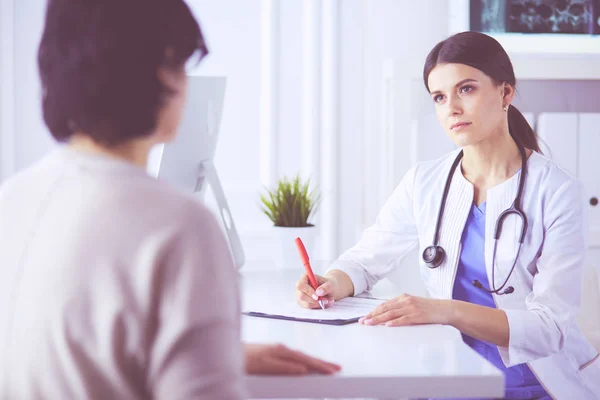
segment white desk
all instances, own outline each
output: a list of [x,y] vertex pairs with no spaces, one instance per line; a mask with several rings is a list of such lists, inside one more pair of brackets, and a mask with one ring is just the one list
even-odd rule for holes
[[[334,326],[242,316],[242,335],[244,341],[259,343],[281,343],[287,346],[341,365],[343,370],[335,376],[312,375],[301,377],[270,376],[266,377],[248,377],[248,386],[252,398],[276,399],[291,398],[368,398],[390,399],[440,397],[502,397],[504,378],[502,373],[462,342],[459,332],[452,327],[436,325],[392,328],[381,326],[370,327],[357,324]],[[302,270],[242,270],[242,284],[243,302],[247,305],[259,306],[265,302],[294,300],[294,285]],[[379,297],[393,297],[398,294],[389,282],[383,281],[374,288],[373,294]]]

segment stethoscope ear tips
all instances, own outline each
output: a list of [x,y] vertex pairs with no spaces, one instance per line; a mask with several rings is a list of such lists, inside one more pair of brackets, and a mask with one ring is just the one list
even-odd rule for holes
[[441,246],[429,246],[423,251],[422,258],[426,265],[431,269],[439,267],[443,263],[445,256],[445,252]]

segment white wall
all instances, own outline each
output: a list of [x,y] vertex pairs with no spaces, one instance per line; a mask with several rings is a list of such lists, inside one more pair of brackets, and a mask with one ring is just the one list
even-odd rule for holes
[[[300,171],[314,174],[330,198],[327,215],[321,214],[319,221],[327,228],[316,258],[330,258],[354,243],[361,230],[372,222],[387,193],[380,185],[378,163],[382,145],[381,124],[382,62],[391,58],[401,59],[425,53],[447,33],[447,4],[436,0],[413,1],[405,0],[231,0],[190,0],[189,4],[201,22],[211,53],[196,72],[203,75],[227,75],[228,85],[216,164],[250,260],[269,259],[272,240],[268,221],[259,211],[258,195],[265,180],[266,160],[274,160],[271,176],[292,175]],[[14,56],[11,61],[1,50],[0,66],[11,65],[16,83],[10,96],[14,97],[13,130],[7,130],[8,125],[0,124],[0,146],[14,143],[14,162],[5,156],[9,150],[5,145],[1,173],[7,175],[26,167],[51,150],[53,143],[41,119],[36,53],[43,22],[44,0],[2,0],[3,4],[13,3],[13,40]],[[275,68],[272,83],[275,89],[272,107],[277,123],[271,137],[277,154],[265,154],[263,119],[265,111],[261,106],[265,88],[263,68]],[[337,107],[331,116],[320,112],[332,95]],[[276,58],[269,66],[264,57],[267,44]],[[321,134],[326,134],[338,144],[335,149],[328,148]],[[265,40],[265,26],[274,27],[277,37]],[[274,20],[265,20],[265,6],[274,6]],[[334,79],[320,80],[324,69],[333,72]],[[326,43],[334,43],[336,51],[323,53]],[[334,93],[321,92],[322,87],[333,89]],[[1,86],[0,93],[10,93]],[[8,43],[0,41],[5,49]]]
[[34,162],[47,153],[53,143],[42,121],[40,97],[40,85],[37,73],[36,55],[44,18],[45,0],[32,0],[20,1],[2,0],[0,21],[2,33],[0,64],[2,71],[1,95],[3,99],[0,115],[2,119],[0,134],[0,154],[2,158],[0,177],[5,177]]
[[43,122],[41,111],[41,85],[38,78],[37,59],[37,50],[41,36],[45,14],[45,0],[40,0],[14,1],[15,11],[15,61],[14,78],[16,83],[15,98],[15,130],[17,134],[15,139],[16,153],[16,168],[19,169],[34,162],[46,154],[54,143]]
[[10,132],[14,131],[14,120],[13,116],[14,112],[13,57],[14,46],[13,33],[13,19],[14,12],[12,2],[0,1],[0,78],[0,115],[0,183],[4,177],[9,175],[13,165],[14,154],[13,147],[13,143],[9,141],[9,135],[2,135],[2,132]]
[[[447,36],[448,28],[448,3],[444,1],[415,1],[381,0],[379,1],[363,1],[362,16],[365,20],[364,48],[364,80],[365,90],[363,135],[365,139],[365,152],[364,168],[367,175],[365,182],[369,186],[363,192],[365,197],[363,205],[364,213],[359,225],[363,227],[372,222],[379,207],[391,192],[389,188],[381,189],[378,178],[381,156],[385,147],[382,122],[383,64],[390,59],[398,60],[420,58],[424,63],[426,55],[435,44]],[[352,109],[346,115],[355,114]]]

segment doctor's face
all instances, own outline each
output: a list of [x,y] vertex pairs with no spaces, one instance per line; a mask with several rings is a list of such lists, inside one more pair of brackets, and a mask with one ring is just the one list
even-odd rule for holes
[[[507,99],[506,86],[502,84],[498,85],[488,76],[478,69],[462,64],[438,64],[430,73],[428,79],[428,84],[438,120],[451,140],[459,147],[474,145],[503,132],[503,123],[507,125],[507,115],[503,108]],[[509,92],[513,89],[508,87]]]

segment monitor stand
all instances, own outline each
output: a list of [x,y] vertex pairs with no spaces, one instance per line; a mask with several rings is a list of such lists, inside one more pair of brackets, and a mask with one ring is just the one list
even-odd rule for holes
[[235,224],[231,215],[230,210],[213,162],[209,160],[205,160],[200,163],[196,187],[194,192],[203,192],[205,179],[210,186],[215,197],[224,226],[236,267],[240,269],[243,265],[245,261],[245,256],[240,238],[236,229]]

